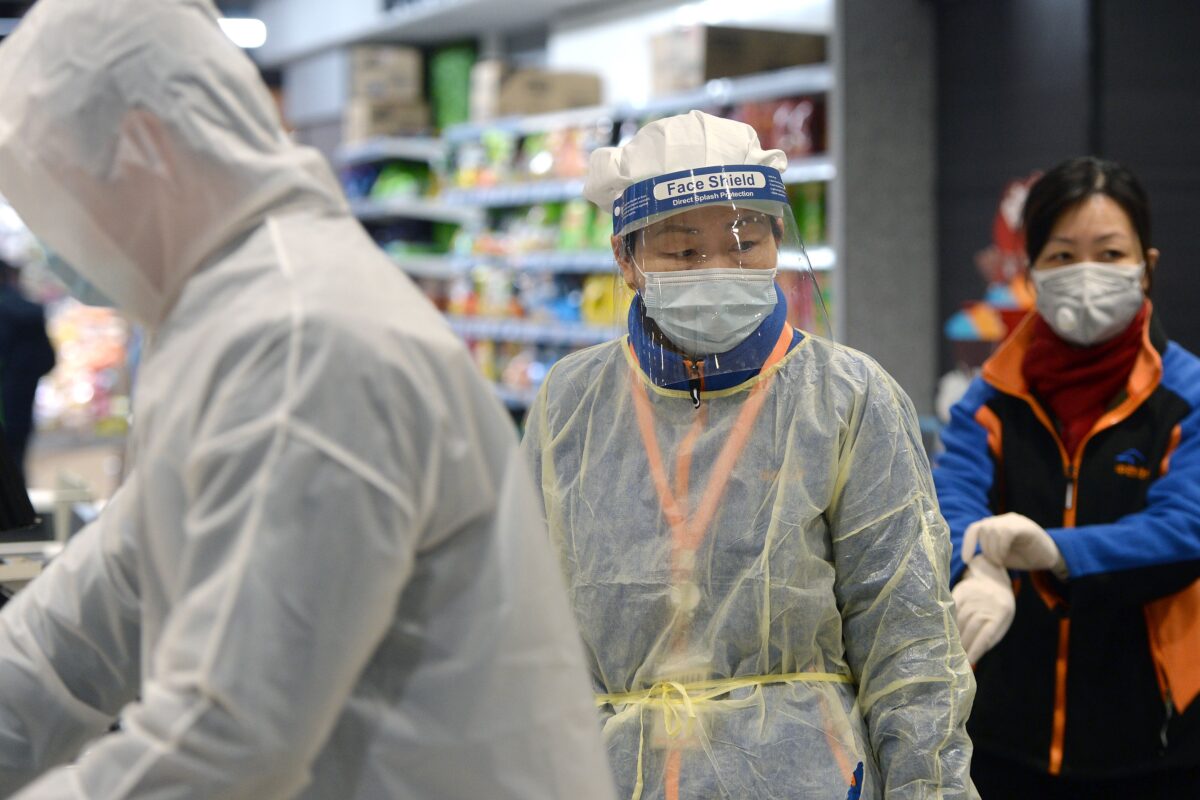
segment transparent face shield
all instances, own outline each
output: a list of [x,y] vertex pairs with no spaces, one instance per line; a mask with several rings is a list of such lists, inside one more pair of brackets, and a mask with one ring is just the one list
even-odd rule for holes
[[758,371],[779,347],[785,353],[791,328],[811,328],[813,319],[828,325],[822,299],[778,170],[753,165],[732,165],[669,174],[631,186],[614,207],[614,249],[623,278],[638,294],[629,331],[647,370],[678,371],[682,361],[686,381],[721,374]]

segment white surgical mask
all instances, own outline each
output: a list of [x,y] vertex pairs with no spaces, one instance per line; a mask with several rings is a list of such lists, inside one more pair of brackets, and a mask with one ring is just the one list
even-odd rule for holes
[[772,311],[777,302],[774,280],[776,269],[714,268],[665,272],[645,272],[642,298],[648,315],[674,344],[690,356],[701,356],[724,353],[745,341]]
[[1036,307],[1043,319],[1063,339],[1079,345],[1088,346],[1107,341],[1129,326],[1144,302],[1142,282],[1145,271],[1145,263],[1136,265],[1084,262],[1067,266],[1030,271],[1037,291]]

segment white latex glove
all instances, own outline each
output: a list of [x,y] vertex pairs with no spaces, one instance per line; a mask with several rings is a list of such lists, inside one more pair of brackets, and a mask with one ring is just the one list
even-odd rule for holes
[[977,559],[968,567],[964,576],[952,589],[952,595],[956,605],[956,619],[962,643],[969,661],[973,665],[1003,638],[1011,626],[1016,610],[1015,594],[1007,571],[985,558]]
[[1067,574],[1066,566],[1061,554],[1053,540],[1042,527],[1030,519],[1020,514],[1010,512],[1002,515],[990,517],[972,523],[965,531],[962,546],[963,563],[973,563],[977,545],[987,559],[997,566],[1028,570],[1050,570],[1063,579]]

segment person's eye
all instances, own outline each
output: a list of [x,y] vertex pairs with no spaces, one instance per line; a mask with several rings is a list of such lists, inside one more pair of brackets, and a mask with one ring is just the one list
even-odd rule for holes
[[1102,257],[1107,261],[1117,261],[1125,258],[1127,254],[1123,251],[1115,249],[1107,249],[1102,253]]
[[689,248],[687,249],[669,252],[665,254],[667,257],[684,260],[694,258],[698,251]]
[[741,240],[736,244],[736,249],[740,252],[749,252],[760,244],[757,241],[749,240]]
[[1061,264],[1070,263],[1073,259],[1072,254],[1067,251],[1056,251],[1045,258],[1048,263]]

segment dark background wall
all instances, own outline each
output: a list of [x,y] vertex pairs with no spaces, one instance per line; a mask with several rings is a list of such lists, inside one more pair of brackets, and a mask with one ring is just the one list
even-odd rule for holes
[[[1172,337],[1194,351],[1200,351],[1200,223],[1200,45],[1200,2],[1182,0],[937,0],[939,293],[938,314],[943,322],[966,300],[980,298],[985,285],[974,264],[975,253],[990,244],[992,221],[1002,188],[1009,181],[1073,156],[1088,153],[1124,161],[1143,181],[1151,197],[1155,245],[1164,252],[1153,297]],[[948,347],[942,340],[942,369],[950,368]]]
[[1101,155],[1126,163],[1143,180],[1151,200],[1153,244],[1163,251],[1152,296],[1170,336],[1194,352],[1200,351],[1200,106],[1200,4],[1194,0],[1094,0],[1092,10],[1094,21],[1094,146]]

